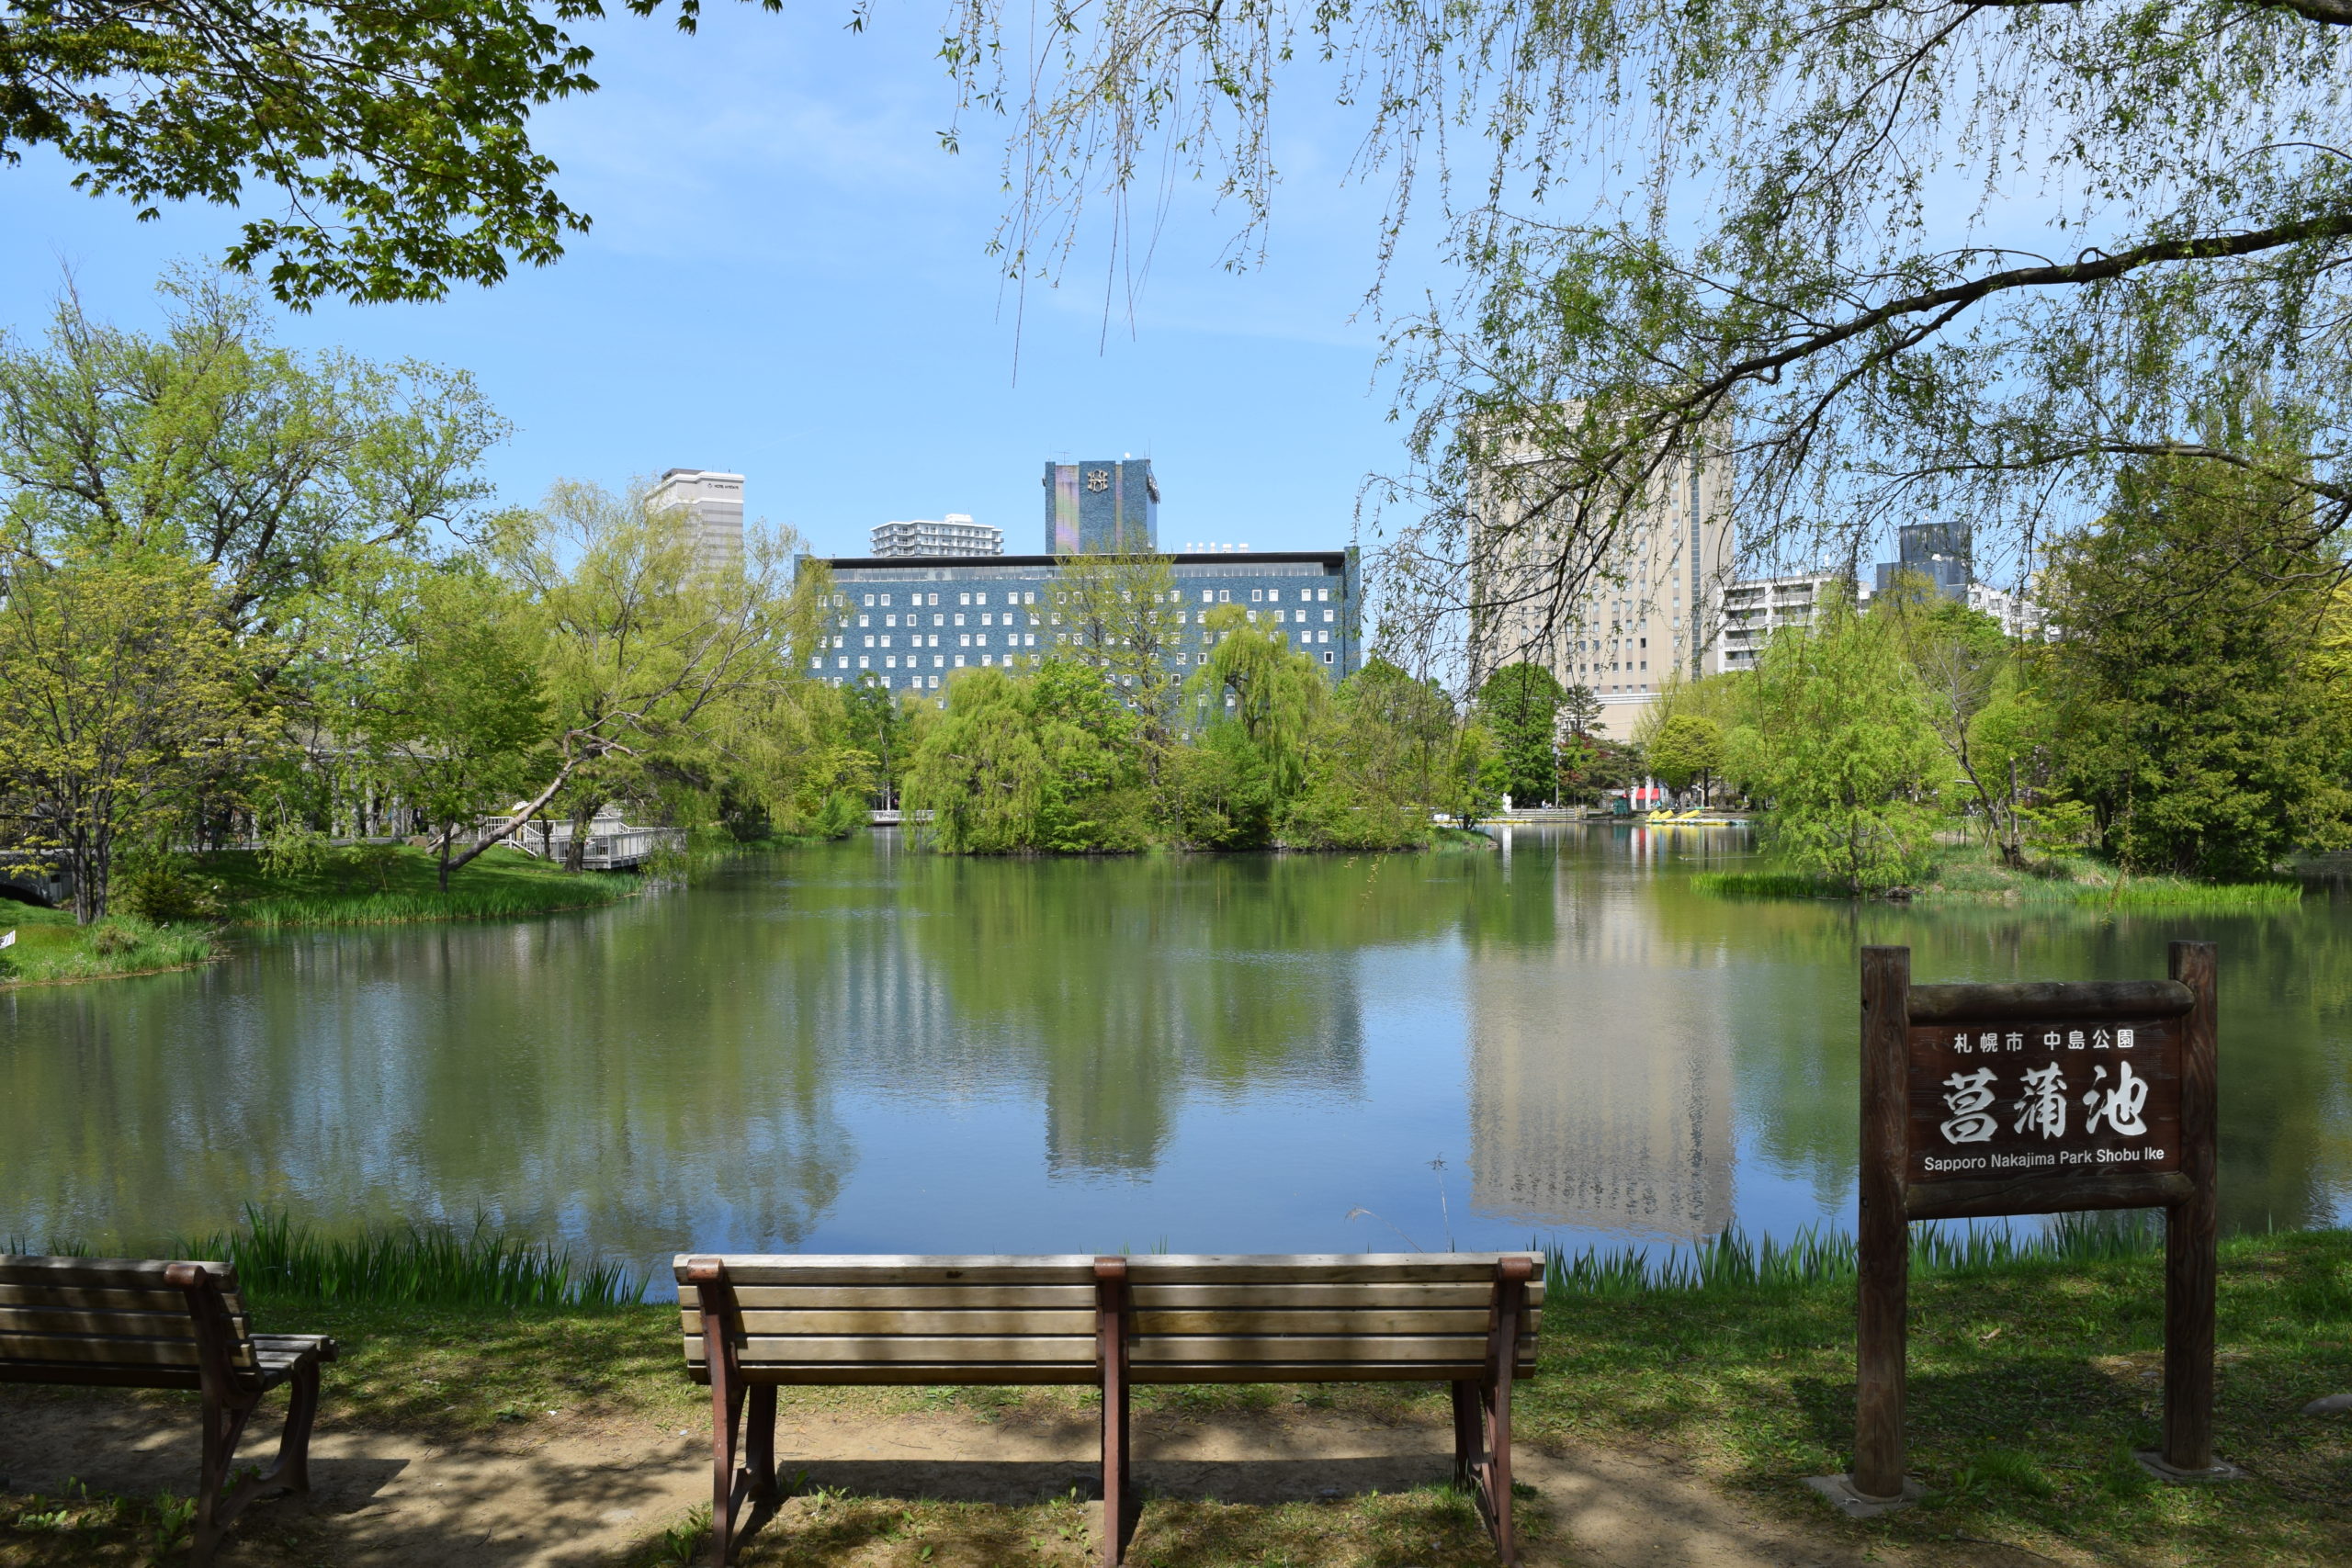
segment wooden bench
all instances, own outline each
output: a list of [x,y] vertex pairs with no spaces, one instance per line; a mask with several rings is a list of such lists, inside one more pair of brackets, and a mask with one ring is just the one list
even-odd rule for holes
[[[257,1495],[275,1491],[308,1492],[307,1450],[320,1393],[320,1366],[335,1359],[335,1344],[324,1337],[254,1334],[231,1267],[222,1263],[0,1256],[0,1382],[189,1390],[201,1393],[202,1457],[190,1562],[209,1564],[229,1523]],[[290,1405],[275,1467],[228,1487],[235,1451],[246,1423],[267,1391],[289,1383]]]
[[1453,1385],[1455,1479],[1470,1490],[1505,1565],[1517,1562],[1510,1512],[1510,1382],[1532,1376],[1544,1263],[1536,1253],[1299,1256],[961,1257],[679,1255],[675,1260],[688,1371],[711,1387],[713,1417],[713,1563],[729,1562],[743,1503],[775,1498],[775,1422],[778,1385],[911,1384],[1097,1384],[1102,1393],[1103,1562],[1121,1562],[1141,1507],[1131,1481],[1129,1389],[1138,1383],[1445,1381]]

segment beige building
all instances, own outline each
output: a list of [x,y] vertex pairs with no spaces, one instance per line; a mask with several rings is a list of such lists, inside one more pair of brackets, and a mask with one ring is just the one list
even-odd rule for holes
[[1592,565],[1581,599],[1557,606],[1551,587],[1565,568],[1577,568],[1583,542],[1571,540],[1518,499],[1544,481],[1545,460],[1497,475],[1489,489],[1488,514],[1475,522],[1474,570],[1478,605],[1471,647],[1474,683],[1502,665],[1524,661],[1544,665],[1564,686],[1589,688],[1600,705],[1600,733],[1629,739],[1637,717],[1678,671],[1685,679],[1710,672],[1709,653],[1736,555],[1731,475],[1728,462],[1688,462],[1659,477],[1648,502],[1628,523],[1615,547]]
[[711,570],[741,567],[744,558],[743,474],[674,468],[666,471],[650,497],[650,507],[658,510],[679,506],[690,513],[695,522],[697,565]]

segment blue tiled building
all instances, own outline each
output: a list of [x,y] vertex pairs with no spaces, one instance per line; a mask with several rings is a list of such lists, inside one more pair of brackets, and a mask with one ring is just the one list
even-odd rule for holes
[[[1057,555],[955,558],[838,558],[822,559],[832,578],[826,648],[811,655],[808,672],[846,685],[869,673],[893,690],[944,694],[956,670],[989,667],[1026,668],[1046,659],[1068,634]],[[1240,604],[1263,625],[1279,624],[1295,649],[1317,660],[1335,684],[1359,667],[1361,587],[1357,549],[1324,552],[1204,553],[1168,556],[1183,628],[1174,660],[1190,668],[1204,657],[1202,619],[1216,604]]]
[[1048,461],[1045,466],[1045,527],[1042,548],[1049,555],[1152,552],[1158,549],[1157,517],[1159,494],[1149,459],[1128,458],[1064,464]]

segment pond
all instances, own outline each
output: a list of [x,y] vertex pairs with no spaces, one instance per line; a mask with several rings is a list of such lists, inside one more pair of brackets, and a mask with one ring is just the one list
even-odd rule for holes
[[682,1247],[907,1252],[1299,1251],[1688,1243],[1736,1224],[1755,1235],[1851,1224],[1856,1131],[1856,945],[1908,942],[1921,980],[2160,976],[2168,939],[2199,935],[2221,943],[2222,1211],[2230,1228],[2341,1224],[2352,1217],[2352,906],[2338,885],[2288,913],[2201,917],[1715,901],[1692,890],[1691,874],[1750,859],[1740,829],[1510,829],[1506,852],[965,862],[910,852],[893,833],[730,862],[712,882],[541,921],[244,936],[231,961],[199,972],[0,994],[0,1235],[136,1246],[223,1224],[252,1201],[333,1227],[407,1217],[492,1218],[645,1264]]

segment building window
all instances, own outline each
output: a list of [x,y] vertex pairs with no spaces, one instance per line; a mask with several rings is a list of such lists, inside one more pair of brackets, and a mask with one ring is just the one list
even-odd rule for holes
[[1023,647],[1035,647],[1035,636],[1032,634],[1023,634]]
[[[944,655],[933,655],[932,664],[934,669],[944,667]],[[937,684],[934,679],[933,684]]]
[[1217,594],[1218,602],[1222,603],[1230,602],[1230,590],[1218,590]]
[[955,657],[955,668],[964,668],[966,664],[966,656],[957,653]]
[[868,649],[872,649],[875,645],[875,640],[872,635],[868,635],[864,639],[864,646]]
[[1215,603],[1215,596],[1213,591],[1204,589],[1201,591],[1201,603],[1204,604]]
[[1333,662],[1333,656],[1331,652],[1326,651],[1322,655],[1322,659],[1323,662],[1329,664]]
[[1335,612],[1327,609],[1323,613],[1323,618],[1326,624],[1333,622],[1335,618]]
[[1034,592],[1023,592],[1023,604],[1035,604],[1037,597]]
[[970,603],[970,592],[963,592],[958,594],[957,604],[967,606]]
[[869,668],[870,661],[867,656],[860,655],[858,659],[858,669],[863,670]]
[[975,593],[974,604],[980,605],[984,605],[989,602],[985,592]]
[[849,664],[848,657],[844,655],[837,659],[837,668],[846,670]]
[[1250,592],[1251,602],[1261,602],[1263,596],[1261,591],[1254,589]]
[[864,596],[863,601],[864,605],[867,607],[873,606],[875,599],[873,594],[869,593]]
[[1318,601],[1328,601],[1329,597],[1329,589],[1328,587],[1317,590],[1316,596]]
[[886,656],[886,668],[893,670],[897,669],[897,660],[895,655]]

